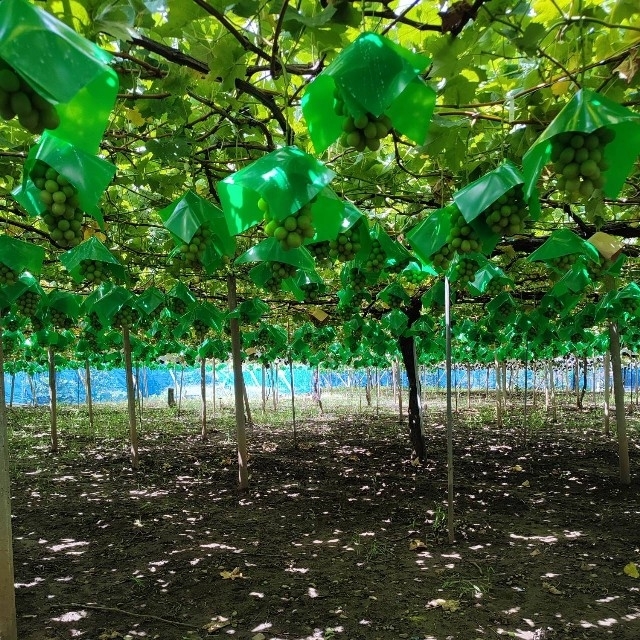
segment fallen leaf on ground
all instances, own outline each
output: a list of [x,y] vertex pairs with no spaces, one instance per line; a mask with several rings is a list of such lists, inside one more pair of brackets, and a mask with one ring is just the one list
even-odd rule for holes
[[409,542],[409,550],[425,550],[428,548],[427,547],[426,543],[418,539],[414,539]]
[[220,574],[223,579],[229,579],[233,580],[239,578],[245,578],[239,568],[235,567],[232,571],[221,571]]
[[440,598],[429,601],[427,604],[427,607],[432,608],[436,608],[440,607],[444,611],[453,612],[457,611],[460,607],[460,602],[456,600],[447,600]]
[[510,468],[511,471],[520,472],[524,471],[523,470],[523,468],[519,465],[515,465]]
[[636,579],[640,577],[640,573],[637,565],[633,562],[629,562],[623,569],[624,573],[629,576]]
[[520,485],[522,487],[530,487],[530,482],[527,480]]
[[203,626],[202,628],[208,632],[213,633],[229,625],[230,623],[229,619],[225,617],[218,615],[211,619],[211,621]]
[[540,550],[536,548],[529,554],[530,556],[534,557],[541,554],[541,552]]
[[546,581],[542,583],[543,588],[548,592],[554,595],[561,595],[564,593],[556,587],[550,583]]

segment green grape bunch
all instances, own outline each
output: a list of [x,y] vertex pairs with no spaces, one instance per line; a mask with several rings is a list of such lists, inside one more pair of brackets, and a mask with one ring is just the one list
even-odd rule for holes
[[0,58],[0,116],[6,121],[12,120],[17,116],[20,125],[32,134],[39,135],[46,129],[54,130],[60,125],[60,119],[55,107],[38,93],[22,78],[16,72],[8,63]]
[[16,301],[16,307],[19,313],[26,318],[32,318],[35,314],[40,302],[40,296],[34,291],[25,291]]
[[315,227],[313,223],[313,218],[312,207],[315,202],[316,197],[302,207],[296,212],[286,217],[282,220],[276,220],[270,211],[268,203],[262,197],[258,201],[258,207],[263,213],[265,223],[264,228],[264,232],[267,237],[273,237],[278,240],[282,249],[286,250],[298,248],[303,244],[306,239],[313,238],[316,233]]
[[587,270],[591,279],[596,280],[600,278],[613,266],[614,262],[613,260],[602,258],[599,264],[591,261],[587,261]]
[[405,281],[410,284],[417,285],[421,284],[427,278],[427,274],[420,270],[408,270],[402,272],[402,276]]
[[54,327],[62,329],[70,329],[75,326],[74,320],[65,313],[59,309],[51,308],[49,312],[51,323]]
[[18,277],[18,273],[8,266],[3,263],[0,263],[0,285],[11,285],[15,283]]
[[607,127],[602,127],[588,134],[580,132],[567,132],[554,137],[551,141],[552,146],[551,157],[553,164],[553,169],[557,176],[557,187],[571,199],[589,198],[595,190],[604,188],[606,180],[605,174],[608,168],[608,164],[604,159],[604,149],[615,137],[615,133]]
[[105,282],[108,274],[105,268],[105,263],[101,261],[86,259],[80,262],[79,269],[80,273],[85,280],[94,285],[98,286]]
[[322,263],[328,263],[331,261],[330,250],[330,245],[329,241],[324,241],[318,243],[312,244],[307,247],[311,254],[317,262]]
[[348,278],[352,289],[356,291],[364,291],[366,287],[367,283],[367,279],[366,274],[362,269],[355,267],[349,270]]
[[636,317],[640,316],[640,302],[637,298],[629,297],[620,299],[622,311],[627,314]]
[[172,296],[168,302],[168,307],[171,313],[178,316],[181,316],[185,314],[187,310],[187,303],[178,297]]
[[91,311],[87,317],[87,325],[88,329],[95,331],[101,331],[103,328],[102,323],[98,315],[95,311]]
[[343,132],[340,139],[340,143],[343,147],[352,148],[361,153],[366,150],[377,151],[381,145],[381,140],[393,132],[393,127],[391,119],[385,115],[377,117],[370,113],[355,116],[349,113],[339,90],[334,91],[334,109],[337,115],[345,117],[342,128]]
[[210,327],[203,321],[197,318],[195,318],[193,322],[193,329],[198,339],[203,339],[209,331]]
[[355,255],[361,250],[361,245],[358,233],[352,227],[338,234],[335,240],[329,241],[329,257],[340,262],[347,262],[354,259]]
[[488,296],[492,298],[497,296],[505,290],[505,284],[498,278],[492,278],[485,289],[484,295]]
[[208,224],[201,225],[188,243],[182,243],[179,247],[179,252],[174,256],[178,261],[193,268],[201,266],[203,262],[206,249],[208,244],[211,240],[213,234]]
[[461,258],[456,264],[452,271],[451,278],[451,282],[456,285],[456,288],[462,289],[473,279],[478,268],[476,262],[473,260],[465,258]]
[[386,304],[392,309],[399,309],[404,306],[404,302],[403,297],[394,293],[390,293],[387,295]]
[[113,326],[119,328],[133,328],[137,323],[139,319],[139,315],[136,310],[129,306],[124,305],[114,314],[112,322]]
[[362,266],[365,271],[372,272],[376,272],[381,271],[384,267],[386,259],[386,255],[378,239],[373,239],[370,252]]
[[467,253],[476,252],[481,250],[481,243],[477,231],[467,223],[460,211],[456,210],[451,219],[451,229],[448,235],[444,246],[432,256],[433,265],[445,271],[449,268],[450,264],[456,253]]
[[266,290],[272,293],[276,293],[280,291],[283,280],[294,276],[297,270],[296,266],[276,261],[266,263],[269,267],[271,271],[270,275],[263,285]]
[[65,248],[78,246],[83,238],[83,227],[84,213],[79,208],[79,202],[77,191],[67,178],[53,168],[42,162],[37,162],[30,174],[35,186],[40,190],[40,199],[46,208],[42,217],[52,238],[56,243]]
[[578,254],[575,253],[571,254],[567,254],[560,256],[554,258],[550,260],[550,264],[557,269],[561,271],[566,271],[570,269],[572,265],[576,262],[578,258]]
[[322,292],[321,284],[314,282],[302,284],[300,288],[304,295],[304,301],[316,301],[320,299]]
[[485,217],[487,224],[493,232],[506,236],[512,236],[524,232],[524,221],[527,216],[526,205],[523,195],[522,185],[518,185],[499,197],[485,212]]

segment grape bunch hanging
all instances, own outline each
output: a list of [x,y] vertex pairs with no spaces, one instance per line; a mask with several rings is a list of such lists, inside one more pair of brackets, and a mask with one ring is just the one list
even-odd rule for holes
[[481,249],[481,243],[479,239],[477,231],[468,224],[459,210],[457,210],[452,214],[451,221],[451,229],[443,247],[431,257],[434,265],[446,271],[449,267],[451,261],[456,253],[467,253],[476,252]]
[[276,261],[266,262],[270,270],[270,275],[263,285],[266,290],[272,293],[276,293],[280,291],[283,280],[294,276],[297,270],[296,266]]
[[179,250],[175,256],[175,258],[186,266],[193,268],[200,266],[203,262],[207,246],[210,241],[213,234],[208,224],[202,224],[188,243],[184,242],[179,245]]
[[56,243],[65,248],[77,246],[83,239],[82,223],[85,215],[79,208],[79,202],[77,191],[67,178],[45,163],[39,161],[34,166],[31,173],[31,178],[36,186],[40,191],[40,199],[46,208],[42,217],[52,238]]
[[602,258],[599,264],[591,261],[587,261],[587,270],[591,279],[596,280],[600,278],[607,271],[613,266],[614,262],[613,260]]
[[361,292],[365,290],[367,283],[367,279],[366,274],[361,268],[354,267],[349,270],[348,276],[349,282],[351,287],[354,291]]
[[316,301],[320,299],[322,292],[322,288],[320,284],[316,282],[308,282],[300,286],[301,291],[303,292],[305,301]]
[[295,249],[300,247],[306,239],[314,238],[316,231],[313,221],[312,207],[316,199],[314,198],[308,203],[303,206],[295,213],[288,216],[282,220],[276,220],[273,216],[265,199],[261,198],[258,201],[258,207],[263,213],[265,223],[264,232],[267,237],[273,237],[279,241],[280,245],[283,250]]
[[492,278],[485,289],[484,294],[485,295],[492,298],[497,296],[505,290],[505,284],[498,278]]
[[409,284],[418,285],[425,281],[427,277],[426,273],[420,270],[407,270],[402,272],[402,276],[405,281]]
[[550,264],[554,267],[560,271],[568,271],[571,267],[577,261],[578,257],[578,253],[572,253],[556,257],[550,260]]
[[50,308],[49,312],[51,323],[54,327],[62,329],[71,329],[75,324],[72,318],[62,311],[54,308]]
[[318,263],[329,263],[331,259],[330,254],[330,245],[329,241],[324,241],[308,245],[307,247],[309,251],[314,258]]
[[392,309],[399,309],[404,306],[404,302],[403,297],[399,295],[392,292],[387,294],[385,302]]
[[478,267],[475,261],[469,258],[461,257],[452,269],[451,277],[451,281],[457,289],[463,289],[473,278]]
[[361,245],[358,232],[352,227],[338,234],[335,240],[329,241],[329,253],[330,257],[340,262],[347,262],[354,259],[355,255],[361,250]]
[[604,159],[604,149],[615,137],[614,131],[606,127],[602,127],[589,134],[580,132],[566,132],[554,137],[551,142],[552,146],[551,155],[554,170],[557,175],[557,187],[572,199],[589,198],[596,189],[602,189],[605,184],[608,165]]
[[623,312],[627,314],[635,317],[640,316],[640,300],[634,297],[628,297],[620,299],[622,310]]
[[386,255],[378,239],[373,239],[370,252],[362,266],[365,271],[372,272],[380,272],[384,267],[386,259]]
[[26,318],[30,318],[34,317],[41,297],[36,293],[32,291],[25,291],[16,299],[15,304],[19,313]]
[[527,216],[526,206],[523,193],[522,185],[517,185],[501,196],[485,211],[485,219],[492,232],[507,236],[512,236],[524,232],[524,221]]
[[84,279],[91,284],[98,286],[105,282],[105,281],[108,276],[104,262],[90,259],[83,259],[79,265],[79,272]]
[[381,147],[381,140],[394,131],[391,120],[386,114],[377,117],[370,113],[356,116],[349,113],[340,91],[336,89],[334,93],[334,110],[338,116],[346,116],[342,126],[343,132],[340,141],[341,146],[354,148],[356,151],[363,152],[367,149],[371,151],[376,151]]
[[187,310],[187,303],[183,300],[175,296],[171,296],[168,301],[167,305],[171,314],[181,316],[185,314]]
[[129,306],[123,305],[114,315],[112,321],[112,325],[117,328],[124,329],[124,328],[131,329],[136,325],[139,319],[139,315],[136,310]]
[[3,263],[0,263],[0,285],[11,285],[15,283],[19,275],[12,269],[8,266]]
[[46,129],[56,129],[60,123],[60,119],[54,106],[35,91],[25,80],[20,77],[8,63],[0,58],[0,115],[5,121],[9,121],[17,116],[21,126],[34,135],[40,134]]
[[205,322],[198,318],[194,318],[192,326],[196,336],[199,340],[203,340],[207,333],[209,332],[210,328]]

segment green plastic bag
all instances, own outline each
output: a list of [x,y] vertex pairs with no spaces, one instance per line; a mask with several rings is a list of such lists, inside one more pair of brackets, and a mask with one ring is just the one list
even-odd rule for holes
[[91,154],[49,132],[45,132],[38,143],[31,148],[24,166],[22,184],[13,191],[13,195],[31,215],[41,215],[46,208],[40,197],[40,190],[33,183],[31,172],[38,161],[50,166],[67,179],[72,186],[76,189],[80,207],[86,214],[92,217],[104,228],[104,221],[98,202],[115,175],[116,166],[101,158]]
[[192,305],[196,304],[197,300],[195,296],[191,292],[182,282],[177,282],[166,295],[166,301],[171,314],[181,316],[185,314]]
[[393,282],[379,292],[377,295],[377,299],[383,302],[392,309],[401,306],[405,306],[409,305],[411,298],[405,290],[400,284]]
[[[266,155],[244,168],[228,176],[216,185],[229,231],[233,235],[237,235],[249,228],[260,223],[263,219],[263,212],[259,209],[258,201],[263,198],[276,220],[281,220],[296,212],[321,192],[335,177],[335,173],[329,169],[313,157],[294,146],[289,146],[278,149]],[[318,221],[317,229],[323,222]]]
[[572,255],[583,255],[588,259],[596,263],[600,264],[600,255],[597,249],[590,243],[584,240],[568,229],[560,229],[553,232],[545,242],[526,259],[531,262],[536,261],[543,261],[551,263],[554,259]]
[[138,306],[144,314],[150,317],[159,314],[164,307],[166,300],[166,295],[159,289],[153,286],[148,288],[138,296]]
[[454,213],[458,211],[457,205],[451,204],[435,211],[409,231],[406,237],[414,252],[421,260],[424,264],[431,265],[431,258],[438,250],[444,246],[451,230],[451,218]]
[[[124,287],[109,285],[102,285],[94,292],[95,296],[87,309],[91,312],[96,313],[103,327],[111,327],[114,316],[123,306],[127,305],[136,308],[136,300],[134,295]],[[87,304],[87,300],[85,300],[85,309]]]
[[251,298],[240,303],[235,310],[226,314],[226,319],[237,318],[242,324],[252,324],[264,318],[265,314],[269,313],[270,307],[265,302],[258,298]]
[[83,261],[90,261],[99,262],[106,277],[111,277],[120,282],[126,281],[126,273],[124,268],[114,255],[110,252],[98,238],[92,236],[81,244],[66,252],[59,257],[60,261],[70,274],[74,281],[78,283],[83,282],[82,265]]
[[45,254],[45,249],[31,243],[22,241],[5,234],[0,235],[0,264],[4,264],[11,269],[18,275],[23,271],[27,271],[38,276],[41,272]]
[[472,293],[476,295],[482,295],[496,285],[504,287],[513,285],[513,280],[507,276],[498,266],[488,261],[477,270],[473,281],[469,284],[469,288]]
[[108,66],[112,56],[87,40],[44,10],[24,0],[1,0],[0,5],[0,57],[24,78],[32,88],[44,98],[55,105],[60,119],[60,124],[55,130],[57,137],[66,140],[92,155],[97,152],[115,102],[118,90],[118,78],[116,72]]
[[236,239],[229,234],[222,210],[196,194],[189,190],[181,197],[165,208],[158,212],[166,228],[182,243],[189,245],[197,234],[204,232],[208,235],[200,240],[200,246],[205,245],[200,260],[207,273],[212,273],[220,263],[220,256],[232,257],[235,253],[236,247]]
[[402,336],[408,328],[408,317],[401,309],[393,309],[381,317],[381,326],[395,338]]
[[348,111],[354,116],[370,113],[377,117],[383,115],[389,116],[395,129],[420,145],[425,143],[428,128],[435,104],[436,94],[419,76],[431,63],[428,57],[410,52],[382,36],[372,33],[362,33],[352,44],[345,48],[329,66],[307,86],[302,99],[302,109],[316,154],[322,154],[343,132],[344,116],[338,115],[333,109],[336,89],[340,94]]
[[253,262],[279,262],[291,265],[303,270],[310,271],[314,271],[314,263],[313,258],[307,249],[303,247],[285,250],[281,247],[279,242],[274,238],[267,238],[251,248],[235,260],[235,264],[243,264]]
[[523,156],[523,173],[525,181],[525,192],[527,200],[538,201],[534,196],[538,179],[544,167],[550,161],[552,148],[552,138],[566,132],[590,133],[603,127],[611,129],[615,134],[615,138],[605,147],[604,159],[609,166],[603,191],[608,198],[616,198],[623,186],[625,180],[632,170],[640,151],[640,115],[600,94],[581,88]]
[[28,271],[23,271],[20,275],[15,284],[0,289],[10,304],[14,303],[21,295],[28,291],[33,293],[41,299],[45,294],[45,293],[38,280]]
[[285,279],[282,283],[282,290],[291,292],[296,300],[300,302],[308,302],[313,301],[326,293],[327,287],[320,276],[314,271],[308,271],[300,270],[291,278]]

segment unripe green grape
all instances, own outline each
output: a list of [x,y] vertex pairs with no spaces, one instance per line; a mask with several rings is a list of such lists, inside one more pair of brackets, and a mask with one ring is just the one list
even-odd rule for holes
[[9,285],[14,284],[18,277],[18,273],[8,266],[3,263],[0,263],[0,285]]
[[596,189],[603,189],[605,182],[605,175],[608,165],[603,158],[604,149],[615,137],[613,130],[606,127],[602,127],[590,133],[576,132],[570,132],[556,136],[551,141],[552,147],[551,158],[553,162],[553,168],[557,175],[556,187],[571,199],[589,199]]
[[138,314],[136,310],[131,307],[124,305],[114,315],[112,321],[113,326],[119,328],[131,328],[135,326],[138,321]]
[[35,315],[41,297],[35,292],[27,290],[16,299],[15,303],[19,313],[25,317],[29,318]]
[[199,319],[195,318],[192,325],[195,333],[198,339],[202,339],[209,332],[210,328],[206,323]]
[[564,271],[568,270],[576,261],[578,257],[578,254],[574,253],[572,254],[568,254],[551,259],[550,263],[559,270]]
[[52,325],[57,328],[69,329],[73,327],[75,323],[69,316],[62,311],[58,309],[53,308],[49,309],[49,313]]

